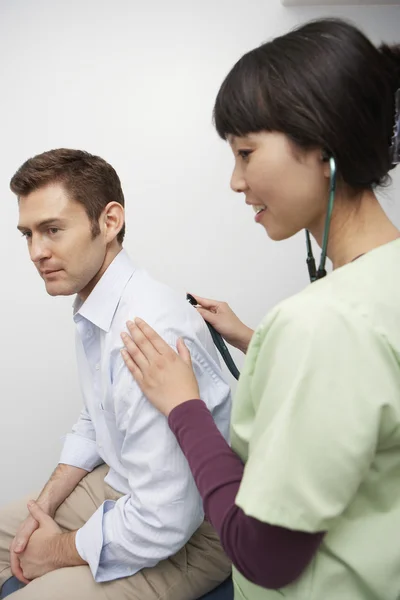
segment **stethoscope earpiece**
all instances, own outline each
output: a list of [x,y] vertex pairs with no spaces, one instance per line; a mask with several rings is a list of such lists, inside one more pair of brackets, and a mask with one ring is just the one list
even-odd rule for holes
[[326,150],[322,150],[322,154],[321,157],[323,162],[328,162],[330,159],[331,155]]
[[318,270],[317,271],[311,243],[310,231],[306,230],[307,260],[306,260],[309,273],[310,281],[313,282],[326,276],[326,271],[325,266],[326,262],[329,233],[330,226],[336,190],[336,162],[333,156],[329,156],[327,152],[323,150],[322,155],[322,161],[330,161],[330,186],[328,206],[324,230],[321,256]]

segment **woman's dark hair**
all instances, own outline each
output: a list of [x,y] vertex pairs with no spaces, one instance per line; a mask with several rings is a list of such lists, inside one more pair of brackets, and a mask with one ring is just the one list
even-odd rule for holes
[[229,135],[241,136],[262,131],[275,131],[284,133],[298,146],[307,149],[320,147],[335,158],[341,179],[354,189],[364,189],[387,183],[389,169],[393,168],[390,149],[395,123],[395,94],[400,85],[400,45],[376,47],[353,25],[339,19],[324,19],[308,23],[245,54],[231,70],[219,90],[214,109],[214,121],[219,135],[224,139]]

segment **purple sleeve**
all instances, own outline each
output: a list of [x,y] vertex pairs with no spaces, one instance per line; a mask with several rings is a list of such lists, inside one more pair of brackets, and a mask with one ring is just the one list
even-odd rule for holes
[[203,501],[206,515],[218,533],[225,551],[237,569],[250,581],[265,588],[276,589],[283,587],[297,579],[309,564],[321,543],[324,533],[311,533],[291,530],[281,527],[269,525],[247,515],[234,503],[243,475],[244,466],[238,456],[234,453],[218,430],[210,413],[202,400],[190,400],[175,408],[169,415],[169,424],[177,439],[188,461]]

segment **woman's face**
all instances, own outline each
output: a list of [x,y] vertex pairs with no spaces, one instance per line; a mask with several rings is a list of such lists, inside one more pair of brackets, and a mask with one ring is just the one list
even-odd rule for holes
[[244,193],[247,204],[251,205],[257,213],[255,218],[265,229],[269,237],[274,240],[281,240],[289,238],[301,230],[307,228],[318,238],[322,233],[328,200],[330,168],[329,163],[323,162],[321,150],[304,151],[295,146],[284,134],[275,132],[260,132],[241,137],[229,136],[228,139],[235,157],[235,165],[231,180],[231,186],[234,191]]

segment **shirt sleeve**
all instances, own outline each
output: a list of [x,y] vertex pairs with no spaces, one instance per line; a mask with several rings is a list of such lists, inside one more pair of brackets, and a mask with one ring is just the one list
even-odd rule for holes
[[123,438],[121,458],[130,487],[130,494],[125,495],[116,502],[106,501],[77,533],[76,544],[78,552],[89,565],[96,582],[102,582],[132,575],[146,567],[151,567],[179,551],[202,523],[204,516],[201,499],[188,464],[165,418],[147,401],[125,366],[121,365],[118,377],[117,399],[119,427]]
[[336,518],[343,513],[354,497],[374,457],[379,436],[381,398],[390,399],[396,388],[393,384],[393,356],[385,342],[370,326],[362,314],[347,314],[336,306],[325,306],[307,301],[283,304],[260,328],[250,349],[254,362],[250,359],[238,392],[241,398],[247,393],[249,405],[254,412],[254,422],[244,476],[236,500],[237,505],[248,515],[270,524],[308,532],[328,531]]
[[64,444],[60,458],[59,463],[65,464],[80,468],[90,472],[96,467],[104,462],[97,452],[95,430],[86,408],[83,408],[77,422],[72,429],[72,433],[68,434],[65,438]]

